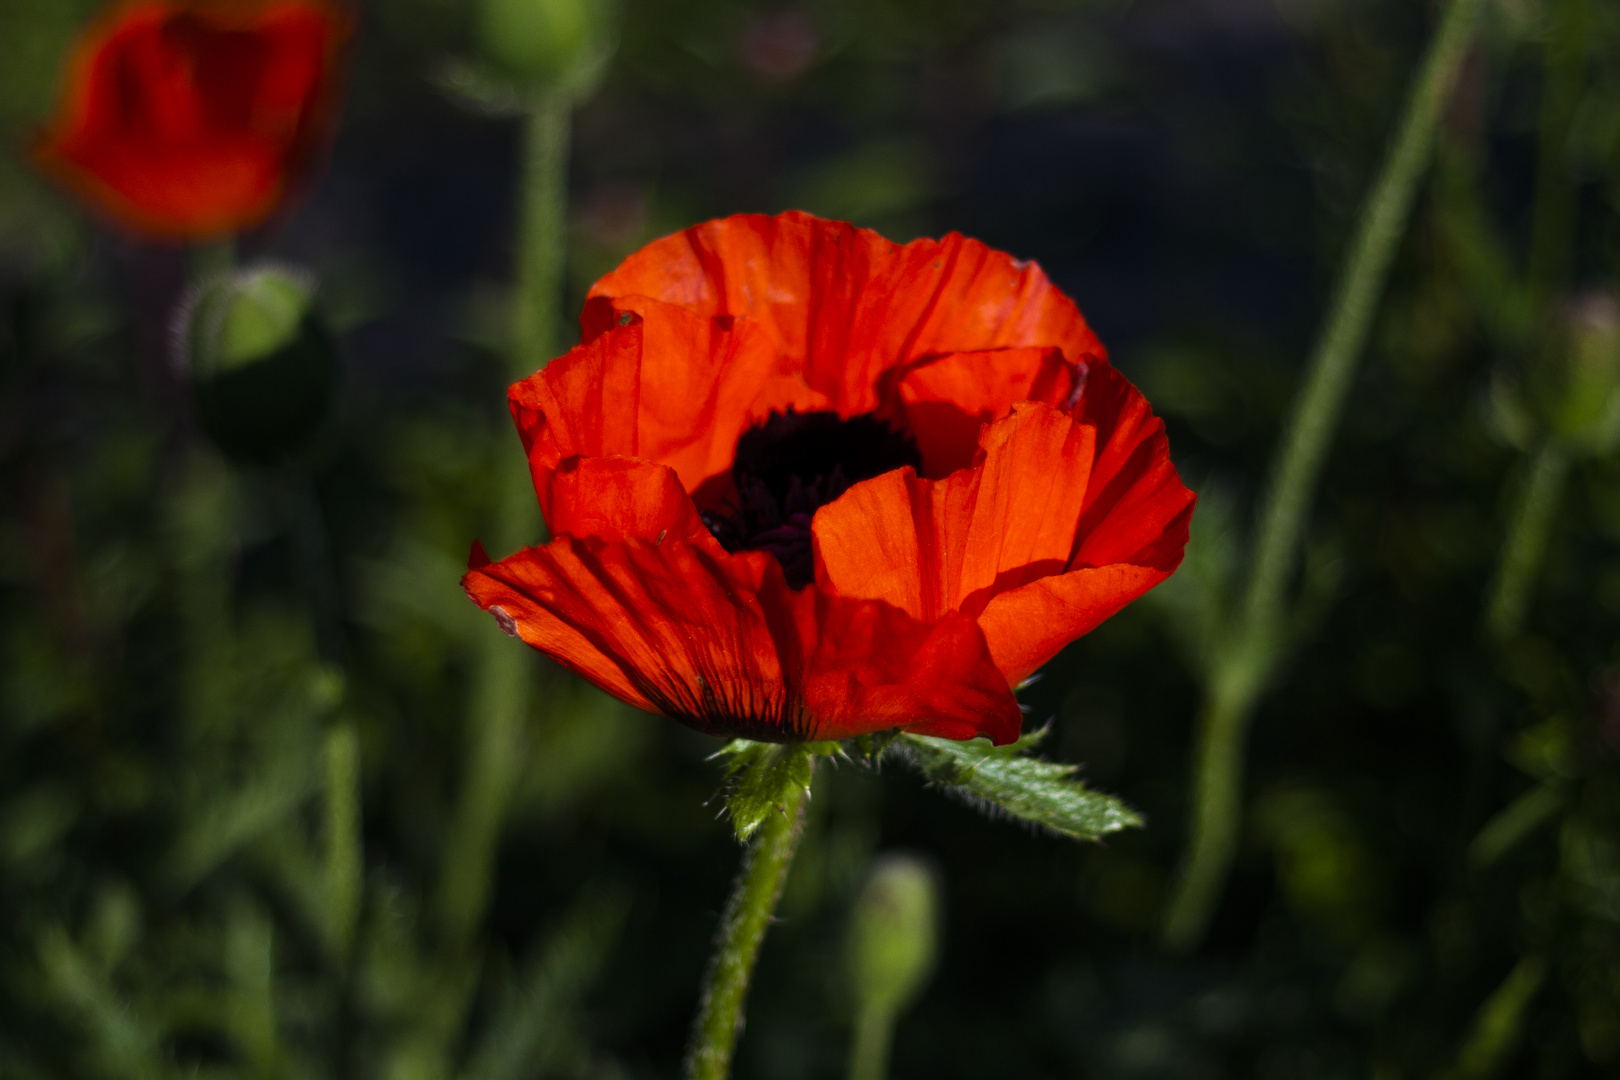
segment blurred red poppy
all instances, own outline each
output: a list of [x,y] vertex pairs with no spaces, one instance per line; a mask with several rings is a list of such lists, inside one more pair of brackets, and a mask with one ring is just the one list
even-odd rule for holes
[[339,52],[352,26],[346,11],[322,0],[140,0],[113,8],[86,29],[70,62],[58,113],[36,147],[36,160],[80,197],[120,223],[154,237],[189,241],[224,236],[259,222],[271,214],[332,127]]
[[901,245],[843,223],[795,213],[716,220],[649,244],[592,288],[583,313],[583,344],[511,390],[510,401],[553,541],[491,564],[477,547],[464,587],[504,628],[622,699],[712,734],[775,741],[845,738],[891,728],[952,738],[1016,739],[1022,720],[1012,689],[1065,645],[1168,576],[1181,561],[1194,499],[1171,464],[1163,428],[1141,395],[1115,371],[1079,311],[1036,267],[958,235]]

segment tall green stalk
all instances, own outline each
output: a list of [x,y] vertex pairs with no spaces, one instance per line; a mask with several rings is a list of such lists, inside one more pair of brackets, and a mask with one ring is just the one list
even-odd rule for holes
[[1531,231],[1527,289],[1530,311],[1539,312],[1567,285],[1571,269],[1575,235],[1576,201],[1569,165],[1569,141],[1584,86],[1589,22],[1589,0],[1553,0],[1545,5],[1543,44],[1543,77],[1538,128],[1538,158]]
[[552,356],[559,332],[566,239],[567,179],[572,100],[561,92],[545,96],[532,106],[526,118],[517,267],[517,289],[511,376],[521,380],[544,366]]
[[743,1006],[759,949],[778,901],[802,831],[806,788],[793,786],[784,789],[784,800],[779,813],[772,813],[760,827],[758,837],[750,847],[725,908],[715,950],[705,977],[700,1007],[685,1068],[685,1080],[725,1080],[729,1075],[735,1044],[743,1025]]
[[1549,438],[1530,456],[1526,478],[1515,502],[1496,571],[1489,589],[1485,622],[1487,631],[1500,642],[1510,639],[1520,627],[1541,561],[1570,463],[1569,455],[1556,439]]
[[1482,0],[1450,0],[1406,103],[1402,119],[1362,213],[1335,288],[1330,310],[1278,447],[1259,518],[1246,592],[1228,643],[1215,658],[1200,726],[1189,844],[1169,906],[1162,936],[1168,949],[1189,950],[1202,939],[1230,867],[1239,824],[1245,741],[1253,710],[1282,657],[1286,587],[1297,566],[1308,509],[1393,260],[1431,154],[1434,132],[1463,60]]
[[[1533,325],[1548,326],[1554,300],[1567,285],[1575,247],[1575,186],[1570,174],[1568,151],[1571,133],[1586,77],[1588,0],[1556,0],[1547,6],[1543,50],[1543,74],[1537,169],[1528,270],[1523,292]],[[1526,478],[1517,496],[1486,601],[1485,630],[1498,642],[1509,640],[1521,627],[1575,448],[1555,434],[1547,434],[1529,455]],[[1545,343],[1531,361],[1542,364],[1566,363],[1565,358],[1549,354]]]
[[[468,702],[468,744],[457,806],[446,838],[437,898],[438,931],[447,956],[464,958],[487,909],[501,827],[519,773],[524,725],[531,701],[535,668],[530,651],[520,643],[500,636],[492,623],[479,647]],[[565,245],[566,187],[570,98],[558,93],[539,98],[525,117],[511,363],[511,377],[522,378],[546,364],[557,344]],[[497,501],[491,546],[503,553],[539,539],[541,527],[524,457],[503,444],[496,456]]]

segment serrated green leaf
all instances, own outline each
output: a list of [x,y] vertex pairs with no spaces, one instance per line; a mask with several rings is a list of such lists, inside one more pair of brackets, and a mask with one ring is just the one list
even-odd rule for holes
[[791,791],[810,789],[814,756],[836,752],[837,743],[772,744],[735,739],[715,756],[727,755],[725,797],[728,812],[739,841],[746,841],[772,813],[782,812]]
[[1057,834],[1079,840],[1095,840],[1107,834],[1143,824],[1138,814],[1115,797],[1089,789],[1075,777],[1079,767],[1026,756],[1048,734],[1045,728],[1004,747],[993,747],[983,740],[958,741],[906,734],[892,743],[888,752],[920,772],[932,782],[946,787],[989,814],[1003,813]]

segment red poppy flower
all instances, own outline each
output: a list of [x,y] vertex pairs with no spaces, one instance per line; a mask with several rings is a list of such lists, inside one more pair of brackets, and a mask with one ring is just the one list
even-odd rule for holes
[[843,223],[792,213],[716,220],[649,244],[592,288],[582,318],[583,344],[511,389],[510,399],[552,541],[491,564],[477,547],[463,586],[505,629],[624,700],[713,734],[765,740],[838,739],[893,728],[954,738],[1016,739],[1022,720],[1012,689],[1065,645],[1168,576],[1181,560],[1194,499],[1172,467],[1162,426],[1139,393],[1115,371],[1076,307],[1036,267],[958,235],[900,245]]
[[330,130],[339,50],[351,27],[348,15],[325,0],[143,0],[114,8],[86,30],[70,63],[59,112],[35,149],[38,162],[87,202],[131,228],[164,239],[203,239],[232,233],[266,219]]

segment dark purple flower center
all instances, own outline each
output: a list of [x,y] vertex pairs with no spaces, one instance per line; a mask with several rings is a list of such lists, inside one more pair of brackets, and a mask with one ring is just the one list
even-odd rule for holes
[[720,511],[703,511],[704,524],[728,552],[756,550],[769,552],[781,564],[788,585],[797,590],[813,582],[810,524],[817,509],[839,497],[853,484],[907,465],[920,470],[922,458],[912,435],[894,429],[871,413],[842,419],[833,411],[796,412],[790,409],[751,426],[738,440],[732,473],[737,492],[736,501]]

